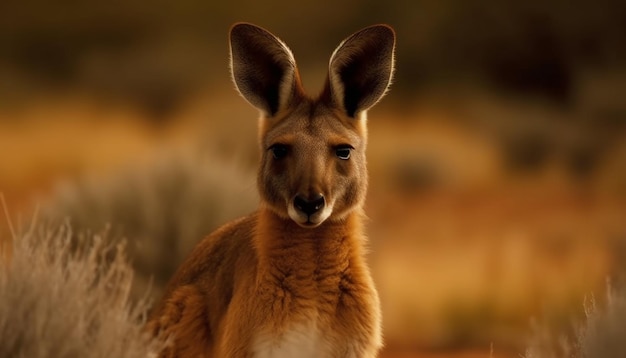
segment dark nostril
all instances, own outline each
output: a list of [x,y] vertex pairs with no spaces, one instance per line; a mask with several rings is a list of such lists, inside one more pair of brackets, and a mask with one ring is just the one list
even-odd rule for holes
[[311,215],[323,208],[325,204],[325,200],[322,194],[316,194],[307,199],[300,195],[297,195],[294,199],[294,204],[295,208],[303,212],[308,215]]

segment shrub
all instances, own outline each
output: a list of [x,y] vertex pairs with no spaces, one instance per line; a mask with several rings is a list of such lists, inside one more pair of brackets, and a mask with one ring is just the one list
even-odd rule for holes
[[254,176],[208,156],[176,154],[142,166],[121,171],[109,177],[88,178],[64,185],[44,207],[44,217],[55,222],[67,217],[71,218],[72,226],[79,230],[99,230],[110,225],[110,240],[122,237],[128,238],[128,251],[138,276],[134,292],[144,292],[149,282],[153,283],[156,296],[194,245],[205,236],[229,220],[248,213],[256,207],[257,200]]
[[70,225],[66,223],[54,229],[42,224],[33,226],[27,233],[13,236],[10,256],[4,251],[0,263],[0,357],[59,358],[108,357],[149,357],[157,348],[156,343],[148,339],[142,330],[148,305],[145,299],[131,305],[130,292],[133,272],[125,257],[123,245],[111,245],[105,235],[74,234]]

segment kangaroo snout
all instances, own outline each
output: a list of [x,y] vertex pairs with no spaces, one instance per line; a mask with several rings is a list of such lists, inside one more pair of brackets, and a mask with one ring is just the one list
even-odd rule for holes
[[333,210],[332,200],[330,203],[328,200],[321,192],[316,191],[312,191],[307,194],[300,193],[296,194],[288,205],[287,211],[290,218],[299,225],[305,228],[313,228],[318,226],[327,219],[329,218]]
[[304,213],[309,217],[320,210],[325,206],[325,200],[324,196],[320,193],[315,194],[310,196],[306,196],[299,194],[294,198],[293,204],[296,209]]

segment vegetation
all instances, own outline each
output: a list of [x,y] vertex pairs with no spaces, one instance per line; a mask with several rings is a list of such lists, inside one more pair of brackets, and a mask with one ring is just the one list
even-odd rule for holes
[[44,207],[43,217],[52,222],[58,222],[68,218],[76,230],[101,230],[108,226],[110,238],[125,237],[129,243],[128,250],[137,273],[137,281],[133,292],[138,293],[144,292],[148,284],[152,284],[157,296],[175,270],[195,244],[219,226],[230,220],[251,212],[256,206],[256,189],[251,175],[213,158],[200,155],[172,155],[136,168],[129,168],[109,177],[88,178],[69,183],[59,189]]
[[535,334],[525,354],[524,358],[614,358],[623,357],[626,350],[626,343],[623,339],[626,335],[626,291],[620,289],[614,292],[609,286],[605,305],[601,308],[592,296],[585,304],[585,317],[583,321],[578,323],[571,332],[558,335],[545,326],[536,326]]
[[[107,357],[146,357],[157,348],[157,344],[146,338],[142,328],[149,304],[146,300],[130,301],[130,289],[134,272],[126,260],[123,244],[111,244],[106,234],[74,233],[68,223],[55,227],[33,222],[28,231],[14,234],[11,240],[12,251],[3,250],[0,263],[0,348],[1,357],[58,358]],[[74,236],[80,240],[73,241]]]

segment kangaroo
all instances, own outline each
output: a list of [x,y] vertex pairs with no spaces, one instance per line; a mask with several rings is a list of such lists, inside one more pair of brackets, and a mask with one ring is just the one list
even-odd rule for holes
[[328,78],[320,95],[312,97],[305,94],[294,58],[289,48],[279,39],[264,29],[248,23],[236,23],[230,30],[231,74],[237,89],[244,99],[260,111],[259,132],[261,155],[257,181],[261,200],[259,209],[251,215],[226,224],[200,242],[171,279],[162,301],[151,315],[147,328],[154,335],[167,339],[168,346],[160,353],[160,357],[339,357],[376,357],[382,345],[379,298],[364,258],[363,207],[367,187],[366,152],[366,111],[378,102],[387,91],[394,71],[395,32],[388,25],[374,25],[355,33],[342,42],[330,57]]

